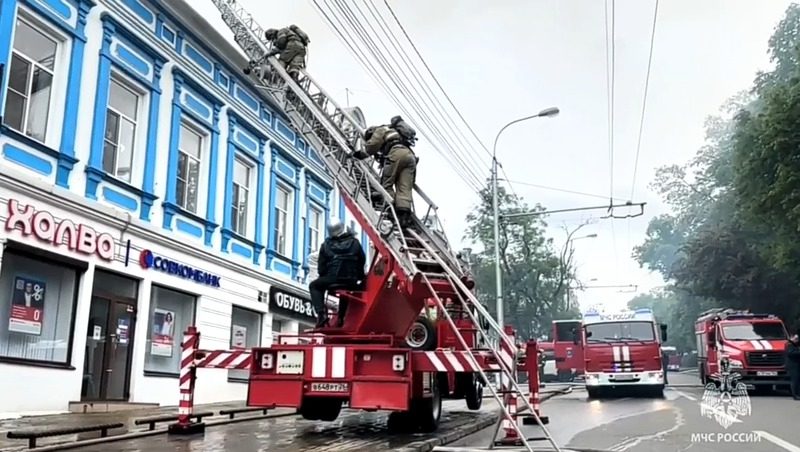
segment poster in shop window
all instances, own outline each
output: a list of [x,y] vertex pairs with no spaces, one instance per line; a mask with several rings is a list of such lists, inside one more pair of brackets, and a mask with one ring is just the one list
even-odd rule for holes
[[247,329],[245,326],[233,324],[232,329],[232,348],[238,350],[242,350],[246,349],[246,335]]
[[173,352],[174,338],[174,312],[161,309],[155,309],[153,317],[153,332],[151,342],[151,354],[157,356],[171,357]]
[[9,331],[26,334],[37,335],[41,335],[46,288],[46,284],[44,282],[24,277],[17,276],[14,283],[12,299],[12,307],[9,322]]

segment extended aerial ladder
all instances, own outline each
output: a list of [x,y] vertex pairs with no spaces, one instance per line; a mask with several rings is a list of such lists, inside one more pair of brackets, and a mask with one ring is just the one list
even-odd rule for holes
[[[555,450],[560,450],[541,421],[536,410],[526,398],[515,377],[519,348],[481,304],[465,283],[463,272],[445,237],[428,229],[425,219],[436,213],[437,207],[418,186],[414,187],[415,194],[428,205],[423,220],[415,217],[413,228],[401,230],[391,197],[381,184],[372,159],[360,160],[352,157],[364,147],[364,129],[347,110],[339,106],[306,71],[302,71],[299,80],[293,79],[275,57],[266,58],[272,44],[264,38],[264,30],[245,9],[232,0],[212,0],[250,62],[244,71],[279,106],[308,145],[319,154],[339,190],[344,202],[375,246],[376,254],[360,303],[351,303],[343,329],[324,329],[324,344],[352,344],[389,337],[393,348],[400,343],[426,303],[432,299],[455,333],[464,360],[487,382],[487,371],[498,371],[505,386],[500,391],[488,384],[492,396],[502,409],[495,436],[504,420],[506,430],[512,429],[520,447],[533,450],[518,424],[516,416],[525,413],[536,420],[546,435],[541,440],[548,440]],[[460,334],[443,301],[458,302],[472,321],[485,343],[498,342],[497,348],[478,349]],[[521,403],[518,413],[512,413],[508,405],[510,398]],[[479,319],[489,325],[490,332],[481,328]]]

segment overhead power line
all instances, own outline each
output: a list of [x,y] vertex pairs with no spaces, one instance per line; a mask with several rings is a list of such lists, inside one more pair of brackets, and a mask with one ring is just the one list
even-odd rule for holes
[[[584,196],[591,197],[599,199],[607,199],[609,198],[605,195],[596,194],[572,190],[537,184],[515,180],[506,182],[513,183],[519,185],[532,187],[541,189],[546,190],[566,193]],[[612,199],[615,201],[624,201],[621,199]]]
[[631,192],[629,200],[634,198],[639,158],[640,154],[644,123],[646,111],[649,83],[653,56],[655,35],[658,13],[659,0],[655,0],[655,4],[653,17],[648,60],[644,89],[640,122],[639,127],[637,144],[633,174]]
[[[388,61],[384,54],[390,53],[384,41],[379,41],[386,51],[382,51],[371,35],[378,33],[370,24],[371,31],[368,31],[358,19],[354,11],[345,4],[334,0],[336,4],[333,8],[327,0],[325,2],[328,9],[323,8],[317,0],[312,1],[325,20],[378,85],[386,92],[408,120],[417,127],[421,134],[439,154],[453,164],[452,168],[472,190],[476,191],[484,185],[482,178],[476,175],[474,170],[450,145],[445,135],[418,100],[419,92],[411,83],[407,85],[394,67],[399,65],[396,60]],[[414,121],[414,117],[421,117],[425,124],[430,124],[430,131],[436,139],[431,139],[426,128]],[[416,114],[412,115],[401,98],[405,100]],[[388,79],[398,92],[398,96],[384,79]],[[363,10],[358,11],[366,19]],[[381,76],[381,72],[386,73],[388,77]]]
[[387,0],[383,0],[386,6],[397,23],[403,33],[410,43],[415,52],[423,63],[423,64],[434,80],[439,88],[444,94],[449,103],[456,112],[473,136],[480,144],[489,157],[493,157],[487,146],[483,143],[474,130],[469,124],[444,89],[438,79],[430,68],[413,42]]

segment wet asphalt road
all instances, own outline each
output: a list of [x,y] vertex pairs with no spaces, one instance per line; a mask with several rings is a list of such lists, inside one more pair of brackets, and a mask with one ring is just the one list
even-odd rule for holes
[[[162,435],[95,445],[78,449],[89,452],[192,452],[225,451],[236,452],[279,451],[293,452],[298,451],[320,452],[325,451],[385,451],[399,449],[410,444],[432,438],[432,435],[418,434],[389,434],[386,428],[386,413],[370,413],[345,410],[336,422],[311,422],[295,416],[208,427],[204,435],[181,437]],[[463,401],[445,401],[441,427],[436,434],[444,434],[465,424],[474,422],[478,414],[467,410]]]
[[[666,389],[664,399],[654,399],[639,397],[626,397],[614,399],[588,400],[585,391],[578,389],[567,395],[556,397],[542,405],[542,414],[550,417],[548,428],[560,447],[588,448],[621,452],[674,452],[679,451],[704,452],[800,452],[800,403],[783,394],[750,397],[750,415],[721,416],[722,423],[702,413],[700,404],[704,390],[699,387],[675,387]],[[485,430],[452,445],[488,445],[490,434]],[[697,375],[689,374],[670,374],[670,384],[698,384]],[[528,437],[542,435],[539,427],[525,427]],[[535,446],[544,447],[546,443],[536,441]],[[736,421],[725,428],[726,421]]]

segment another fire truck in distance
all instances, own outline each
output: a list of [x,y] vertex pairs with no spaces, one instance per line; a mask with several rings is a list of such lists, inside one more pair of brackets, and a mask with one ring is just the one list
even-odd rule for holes
[[552,336],[557,374],[557,381],[573,381],[576,376],[584,374],[584,350],[580,338],[581,320],[554,320],[552,323]]
[[634,387],[650,392],[657,396],[663,396],[664,376],[661,349],[661,342],[666,340],[666,325],[658,325],[651,309],[645,308],[613,314],[585,313],[583,319],[583,336],[585,363],[585,385],[590,398],[596,397],[604,393]]
[[662,353],[666,355],[668,359],[667,366],[667,370],[672,371],[679,371],[681,362],[680,361],[681,356],[677,352],[676,347],[670,346],[662,346]]
[[719,371],[720,358],[728,357],[731,371],[739,373],[742,377],[741,381],[750,389],[767,389],[773,386],[789,385],[789,378],[785,369],[784,350],[788,335],[782,321],[777,316],[766,314],[754,314],[747,311],[738,311],[731,309],[714,309],[702,313],[695,323],[695,332],[697,340],[699,376],[704,384],[712,380],[712,376]]

